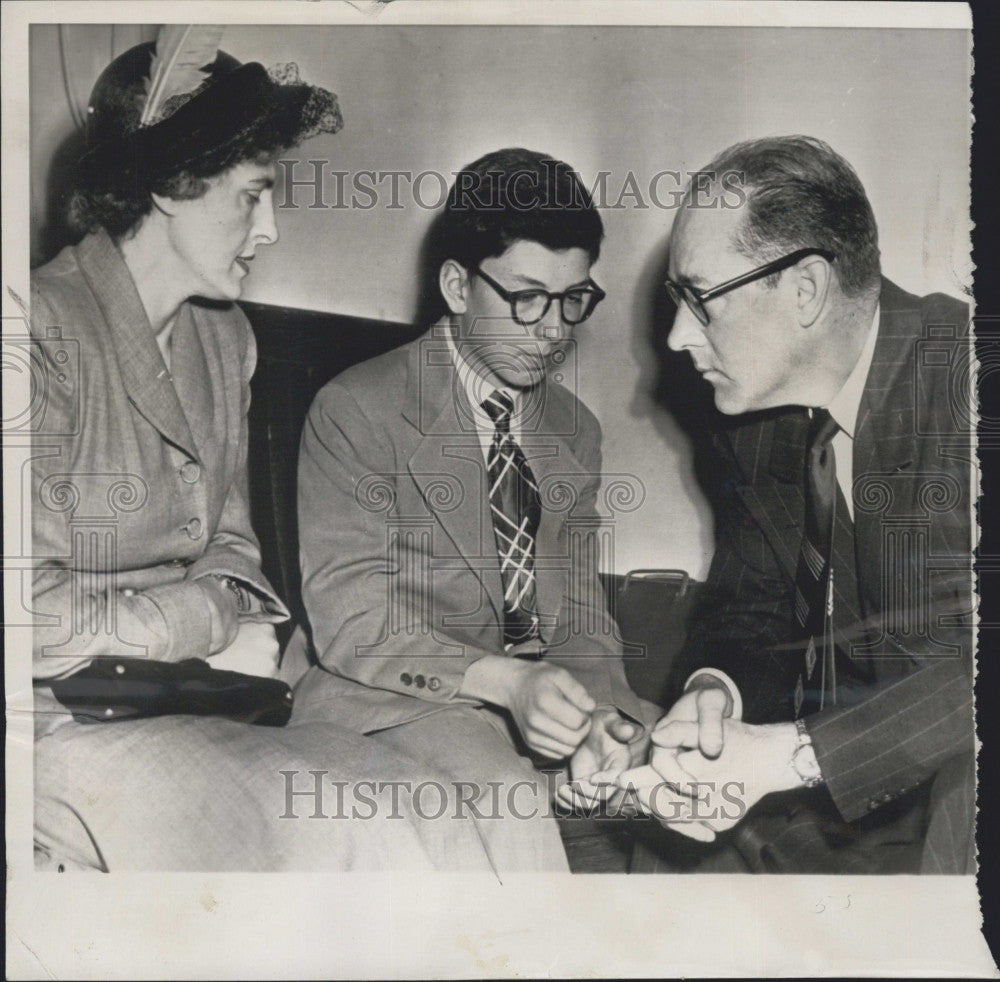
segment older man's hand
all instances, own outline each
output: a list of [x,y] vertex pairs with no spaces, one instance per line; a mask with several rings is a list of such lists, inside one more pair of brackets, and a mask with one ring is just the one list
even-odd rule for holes
[[644,808],[664,825],[692,838],[710,842],[717,833],[734,827],[756,803],[766,795],[799,787],[802,782],[791,761],[799,743],[795,726],[791,723],[756,726],[729,719],[722,721],[722,749],[714,758],[706,755],[700,746],[703,735],[698,721],[675,720],[668,725],[656,728],[651,737],[653,745],[649,765],[621,773],[617,785],[636,798]]
[[[723,720],[732,713],[732,700],[722,687],[698,689],[685,693],[653,728],[653,743],[662,746],[671,746],[674,732],[689,734],[691,725],[695,726],[697,741],[695,745],[707,758],[714,759],[722,752],[724,740]],[[663,780],[677,784],[686,782],[689,778],[669,759],[658,755]]]

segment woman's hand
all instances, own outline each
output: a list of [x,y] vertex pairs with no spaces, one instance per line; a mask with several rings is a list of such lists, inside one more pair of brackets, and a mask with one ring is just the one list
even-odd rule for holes
[[202,589],[210,608],[211,626],[210,645],[208,655],[215,655],[230,646],[236,637],[239,626],[236,598],[220,578],[213,576],[203,576],[193,581]]
[[216,669],[232,671],[263,677],[274,677],[277,669],[280,648],[272,624],[246,621],[240,624],[234,641],[225,650],[208,658],[210,666]]

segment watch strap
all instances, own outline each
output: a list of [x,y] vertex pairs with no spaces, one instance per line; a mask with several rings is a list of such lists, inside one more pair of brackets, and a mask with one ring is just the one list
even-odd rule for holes
[[794,722],[796,727],[797,739],[796,747],[793,753],[791,763],[794,770],[806,788],[814,788],[825,783],[814,751],[811,737],[803,719],[797,718]]

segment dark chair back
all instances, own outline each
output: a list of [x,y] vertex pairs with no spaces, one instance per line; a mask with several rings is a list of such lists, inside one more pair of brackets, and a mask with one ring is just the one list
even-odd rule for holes
[[[252,399],[249,417],[249,479],[251,518],[261,544],[263,571],[279,594],[287,601],[295,623],[305,623],[305,614],[301,598],[297,512],[297,464],[301,434],[308,409],[320,388],[343,370],[414,339],[421,332],[412,325],[246,302],[242,306],[254,330],[258,351],[258,365],[251,385]],[[282,625],[278,635],[283,644],[291,634],[291,625]]]
[[624,645],[624,663],[626,676],[632,689],[642,697],[663,706],[670,704],[679,693],[670,691],[677,682],[671,675],[675,659],[685,640],[687,619],[700,585],[691,579],[685,571],[669,569],[636,569],[623,576],[602,574],[610,611],[617,622]]

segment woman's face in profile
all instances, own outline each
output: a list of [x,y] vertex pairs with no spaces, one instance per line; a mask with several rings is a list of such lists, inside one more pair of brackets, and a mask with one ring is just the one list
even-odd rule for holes
[[170,241],[178,258],[192,277],[189,295],[215,300],[234,301],[241,296],[243,282],[258,247],[276,242],[278,238],[273,207],[273,188],[277,168],[273,161],[259,163],[246,161],[208,179],[209,188],[201,198],[189,200],[172,200],[169,230]]

